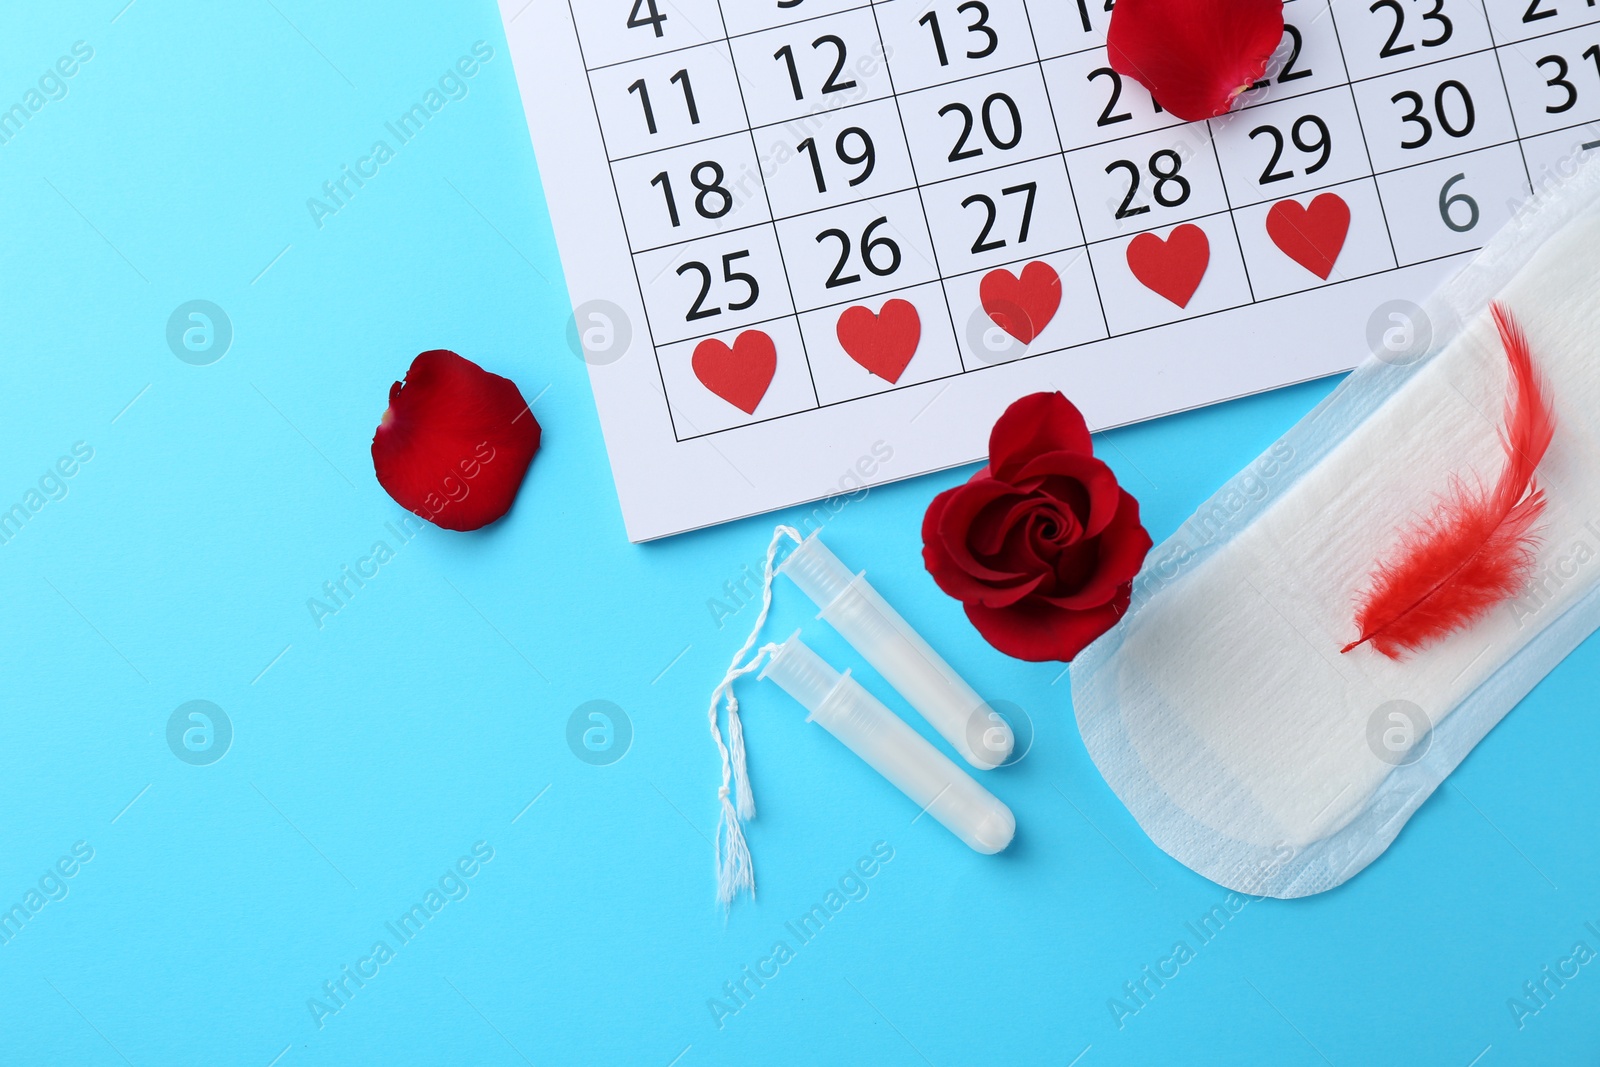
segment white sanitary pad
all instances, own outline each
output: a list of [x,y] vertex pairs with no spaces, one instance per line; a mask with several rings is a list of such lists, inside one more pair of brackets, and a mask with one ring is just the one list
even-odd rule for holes
[[[1072,669],[1075,710],[1087,748],[1105,778],[1157,845],[1197,872],[1236,891],[1287,898],[1319,893],[1342,883],[1383,852],[1409,817],[1493,725],[1600,622],[1600,166],[1590,165],[1559,189],[1524,209],[1461,274],[1431,299],[1419,324],[1433,339],[1420,359],[1369,360],[1321,405],[1220,491],[1147,560],[1125,621],[1080,656]],[[1342,656],[1339,649],[1356,638],[1355,599],[1402,526],[1428,510],[1456,474],[1473,472],[1492,485],[1505,460],[1498,438],[1507,385],[1506,359],[1487,309],[1492,299],[1502,302],[1525,328],[1557,417],[1556,437],[1536,477],[1549,497],[1536,569],[1528,591],[1473,626],[1397,663],[1364,646]]]

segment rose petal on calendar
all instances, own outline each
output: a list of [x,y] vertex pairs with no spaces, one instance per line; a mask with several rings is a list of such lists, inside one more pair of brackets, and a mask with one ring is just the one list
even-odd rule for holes
[[1181,308],[1185,308],[1198,288],[1208,268],[1210,255],[1209,240],[1204,230],[1194,224],[1183,224],[1174,228],[1165,240],[1153,233],[1144,233],[1137,236],[1128,244],[1126,256],[1130,270],[1142,284]]
[[1028,345],[1044,331],[1056,314],[1062,298],[1062,288],[1059,274],[1048,263],[1036,261],[1028,264],[1023,270],[1020,277],[1003,268],[992,271],[980,282],[980,300],[985,312],[999,327],[1024,345]]
[[1324,281],[1329,277],[1346,241],[1351,219],[1350,207],[1339,195],[1329,192],[1316,196],[1308,207],[1293,200],[1284,200],[1272,206],[1266,218],[1266,230],[1273,243],[1290,258]]
[[732,347],[717,338],[704,339],[695,349],[691,361],[694,374],[708,390],[748,414],[754,415],[775,376],[777,361],[776,347],[770,336],[760,330],[748,330],[738,335]]
[[877,315],[865,306],[852,306],[841,315],[836,330],[840,344],[850,358],[870,373],[893,384],[897,383],[916,352],[921,338],[920,316],[915,306],[904,299],[893,299],[886,302]]
[[1284,36],[1283,0],[1117,0],[1108,29],[1107,46],[1111,69],[1144,85],[1163,109],[1188,122],[1225,114],[1235,98],[1264,76],[1271,55]]

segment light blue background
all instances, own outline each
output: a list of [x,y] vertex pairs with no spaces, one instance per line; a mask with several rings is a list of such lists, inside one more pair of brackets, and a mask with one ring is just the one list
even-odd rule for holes
[[[1600,1047],[1600,962],[1584,968],[1519,1030],[1506,1003],[1600,924],[1597,644],[1586,644],[1498,727],[1368,871],[1326,897],[1251,903],[1203,947],[1188,928],[1226,895],[1155,850],[1100,779],[1077,737],[1061,667],[1009,661],[986,646],[920,567],[919,519],[929,499],[965,470],[875,490],[829,523],[827,536],[985,693],[1026,708],[1038,730],[1032,754],[991,782],[1019,819],[1017,844],[1000,858],[977,857],[869,774],[765,683],[744,689],[760,818],[751,828],[761,896],[724,920],[712,903],[716,768],[704,703],[754,610],[718,629],[706,602],[761,557],[768,517],[640,548],[626,544],[584,369],[562,340],[569,310],[497,11],[491,0],[447,4],[65,0],[0,15],[0,106],[9,106],[79,40],[95,55],[0,151],[4,373],[0,396],[0,508],[16,502],[79,440],[95,455],[1,552],[0,907],[11,905],[80,840],[95,854],[0,952],[0,1062],[7,1064],[896,1064],[1515,1064],[1576,1062]],[[425,530],[319,630],[305,604],[402,514],[375,483],[367,450],[390,385],[417,352],[442,345],[517,380],[545,428],[545,444],[511,517],[477,535]],[[1322,382],[1105,436],[1103,454],[1135,493],[1158,540],[1328,391]],[[319,230],[305,203],[480,39],[496,51],[469,88]],[[495,858],[320,1029],[306,1002],[356,960],[477,841]],[[199,297],[225,307],[236,334],[226,358],[206,368],[179,362],[164,341],[172,309]],[[164,734],[173,709],[196,698],[224,707],[236,734],[222,761],[199,768],[175,759]],[[611,767],[581,763],[564,740],[572,710],[602,698],[632,718],[633,748]],[[784,929],[881,840],[895,855],[809,945]],[[1120,1029],[1107,1003],[1182,938],[1197,955]],[[706,1002],[783,938],[795,956],[719,1029]],[[832,633],[812,624],[807,639],[888,695]],[[774,636],[808,619],[794,590],[780,585]]]

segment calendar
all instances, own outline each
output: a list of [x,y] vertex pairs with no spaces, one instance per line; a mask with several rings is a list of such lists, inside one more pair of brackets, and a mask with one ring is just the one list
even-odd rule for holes
[[1600,145],[1600,12],[1595,0],[1287,0],[1284,38],[1265,75],[1222,118],[1180,122],[1107,62],[1108,0],[505,0],[501,9],[574,310],[568,347],[587,363],[629,536],[636,542],[813,500],[819,523],[875,485],[983,458],[993,420],[1021,394],[1060,389],[1102,430],[1350,369],[1395,330],[1427,330],[1416,305],[1546,184]]

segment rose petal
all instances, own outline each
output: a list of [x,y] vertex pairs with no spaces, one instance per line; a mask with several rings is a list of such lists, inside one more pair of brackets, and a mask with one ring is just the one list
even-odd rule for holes
[[[985,503],[972,517],[965,539],[965,544],[975,558],[982,560],[1002,554],[1004,542],[1018,521],[1016,517],[1019,512],[1026,513],[1033,505],[1027,496],[1008,487],[1008,492]],[[1014,569],[1002,565],[1001,570],[1010,572]],[[1014,573],[1027,573],[1017,569]]]
[[1078,510],[1085,537],[1097,536],[1113,518],[1119,505],[1120,489],[1114,474],[1102,461],[1090,455],[1064,452],[1053,452],[1034,457],[1021,467],[1015,480],[1016,484],[1073,504]]
[[1029,522],[1039,515],[1054,519],[1060,527],[1060,543],[1069,543],[1081,534],[1081,526],[1073,513],[1059,502],[1044,494],[1018,492],[989,504],[980,514],[967,538],[967,543],[975,556],[1006,571],[1018,573],[1034,573],[1041,569],[1048,570],[1049,566],[1041,560],[1035,565],[1011,560],[1013,550],[1007,547],[1008,541],[1026,529]]
[[388,408],[370,446],[376,475],[383,488],[402,506],[441,527],[459,531],[479,529],[508,512],[541,440],[541,429],[516,385],[447,350],[423,352],[413,361],[404,381],[391,386]]
[[933,533],[956,568],[966,574],[987,584],[1016,582],[1027,578],[1026,573],[990,566],[973,552],[969,538],[979,515],[995,500],[1002,499],[1016,492],[1009,485],[986,478],[975,478],[966,484],[949,491],[942,518]]
[[1079,542],[1083,536],[1083,528],[1076,512],[1059,501],[1039,493],[1035,498],[1038,504],[1027,516],[1027,527],[1031,544],[1035,546],[1042,560],[1052,558],[1062,550]]
[[1036,598],[1007,608],[997,609],[971,604],[965,606],[968,618],[990,644],[1006,655],[1031,662],[1070,661],[1097,638],[1113,627],[1126,611],[1131,598],[1131,590],[1126,590],[1110,603],[1088,611],[1063,610]]
[[1077,408],[1059,392],[1045,393],[1041,392],[1022,397],[1008,407],[993,427],[990,438],[989,453],[992,476],[1002,481],[1015,481],[1015,470],[1040,453],[1049,452],[1092,453],[1092,442],[1085,420]]
[[[1054,565],[1054,581],[1041,585],[1040,594],[1053,600],[1061,596],[1070,596],[1080,591],[1093,576],[1095,569],[1100,566],[1101,549],[1099,540],[1095,539],[1074,545],[1059,554]],[[1066,605],[1077,607],[1095,605],[1091,603],[1086,605]]]
[[944,593],[964,602],[993,603],[997,606],[1013,602],[1033,591],[1045,575],[1032,576],[996,571],[979,563],[967,549],[965,539],[974,502],[980,508],[988,492],[1008,492],[1007,487],[975,476],[974,480],[936,496],[925,515],[923,525],[923,558],[926,569]]
[[1120,490],[1121,503],[1113,520],[1095,541],[1096,555],[1095,567],[1081,584],[1075,587],[1066,581],[1061,584],[1062,593],[1051,593],[1044,598],[1063,609],[1082,610],[1103,605],[1118,595],[1121,588],[1129,583],[1138,572],[1154,542],[1140,521],[1138,502],[1129,494]]
[[1116,0],[1106,40],[1111,68],[1142,83],[1165,110],[1184,121],[1201,120],[1226,113],[1236,96],[1260,79],[1284,34],[1283,0]]

